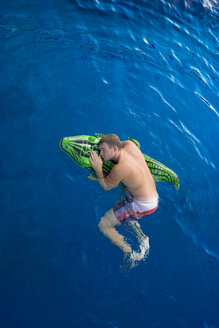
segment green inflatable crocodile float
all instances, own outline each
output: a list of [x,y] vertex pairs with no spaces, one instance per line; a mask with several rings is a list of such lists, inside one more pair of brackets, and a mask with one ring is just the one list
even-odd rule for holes
[[[94,180],[96,179],[95,171],[93,169],[89,158],[93,150],[99,154],[99,142],[103,134],[96,133],[95,136],[82,135],[78,136],[66,137],[62,138],[60,142],[60,148],[70,156],[77,164],[83,168],[89,169],[92,173],[88,177]],[[179,179],[176,173],[161,163],[152,158],[147,155],[143,154],[143,155],[153,177],[155,182],[159,182],[163,181],[170,182],[174,185],[175,189],[179,189]],[[115,164],[111,161],[106,161],[108,162],[103,162],[103,171],[106,177],[112,168]],[[138,141],[132,138],[128,139],[135,143],[138,148],[140,148],[140,145]]]

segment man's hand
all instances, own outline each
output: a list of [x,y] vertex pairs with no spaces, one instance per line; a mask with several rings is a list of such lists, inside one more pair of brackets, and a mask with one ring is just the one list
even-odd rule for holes
[[98,180],[101,186],[104,190],[110,190],[118,185],[121,180],[120,174],[118,174],[118,168],[115,167],[117,166],[114,166],[109,175],[105,178],[102,169],[103,163],[101,157],[97,155],[97,153],[96,152],[92,152],[91,155],[90,160],[93,168],[96,172]]
[[97,155],[97,153],[93,151],[91,154],[90,160],[92,165],[93,169],[96,171],[97,175],[102,173],[102,167],[103,163],[101,157]]

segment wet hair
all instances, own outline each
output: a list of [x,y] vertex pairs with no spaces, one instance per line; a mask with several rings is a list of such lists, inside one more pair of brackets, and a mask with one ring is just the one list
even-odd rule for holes
[[115,147],[113,146],[117,146],[119,150],[122,148],[122,144],[119,138],[116,134],[110,134],[103,136],[99,142],[99,146],[100,145],[105,142],[109,147],[110,148]]

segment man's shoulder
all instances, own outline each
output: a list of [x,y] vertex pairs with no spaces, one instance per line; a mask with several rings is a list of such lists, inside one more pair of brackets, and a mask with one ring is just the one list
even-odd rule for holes
[[134,154],[139,153],[139,149],[132,141],[128,140],[126,140],[125,142],[124,140],[123,149],[124,151],[128,153],[133,155]]
[[133,142],[129,140],[126,140],[122,142],[122,144],[123,148],[127,147],[128,145],[128,147],[134,145],[134,143]]

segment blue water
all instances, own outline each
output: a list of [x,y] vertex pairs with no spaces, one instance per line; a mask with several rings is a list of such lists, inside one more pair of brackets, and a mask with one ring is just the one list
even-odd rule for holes
[[[16,0],[10,2],[2,0],[0,4],[0,145],[0,308],[1,328],[68,328],[73,327],[106,328],[154,327],[163,328],[219,328],[219,204],[218,166],[219,162],[218,53],[218,9],[216,1],[174,1],[70,0],[56,1]],[[177,192],[170,184],[157,184],[160,200],[159,210],[141,221],[142,230],[150,237],[150,256],[137,267],[129,271],[120,270],[121,254],[98,230],[97,225],[100,217],[121,197],[117,191],[104,192],[97,183],[87,179],[87,172],[74,164],[59,148],[60,137],[81,134],[92,135],[96,132],[105,133],[115,132],[123,141],[131,136],[139,140],[143,152],[172,168],[180,177],[181,186]]]

